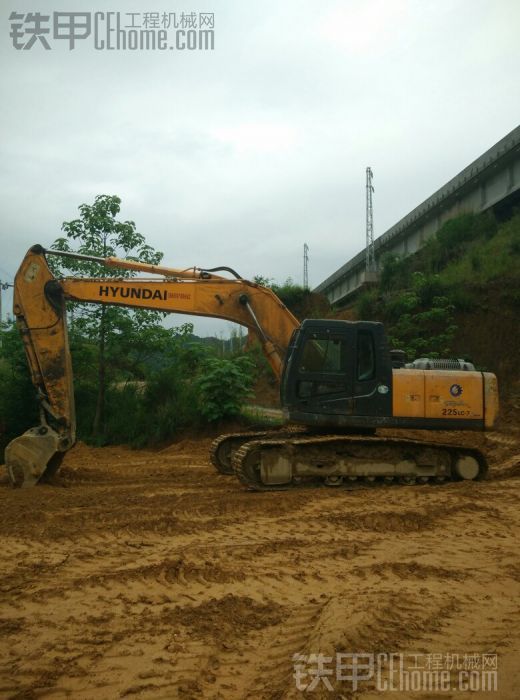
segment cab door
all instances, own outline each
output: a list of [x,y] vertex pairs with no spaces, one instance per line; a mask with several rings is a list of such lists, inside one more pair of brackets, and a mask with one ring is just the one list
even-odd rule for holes
[[339,333],[324,330],[311,333],[307,336],[297,359],[295,395],[295,402],[304,412],[351,415],[354,409],[352,369],[353,365],[354,329],[348,328]]
[[354,373],[353,379],[354,414],[358,416],[392,416],[392,401],[391,397],[392,385],[392,370],[386,343],[386,339],[379,324],[373,324],[373,328],[358,326],[356,334]]

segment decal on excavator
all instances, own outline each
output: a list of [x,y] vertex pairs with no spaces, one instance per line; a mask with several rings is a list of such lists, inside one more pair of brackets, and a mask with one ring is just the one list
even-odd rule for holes
[[104,296],[112,298],[123,298],[152,299],[167,300],[167,290],[153,290],[146,288],[134,288],[114,286],[107,286],[100,285],[99,290],[99,295],[100,297]]

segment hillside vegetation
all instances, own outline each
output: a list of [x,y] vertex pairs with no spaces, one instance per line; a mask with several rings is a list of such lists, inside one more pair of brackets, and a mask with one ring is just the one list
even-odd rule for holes
[[352,310],[357,318],[383,321],[386,325],[392,346],[405,350],[410,360],[425,355],[432,357],[455,356],[473,360],[479,368],[495,371],[505,388],[518,379],[516,355],[520,340],[518,317],[520,309],[520,214],[516,213],[506,221],[498,222],[491,213],[477,215],[468,213],[448,221],[416,254],[405,257],[390,255],[383,257],[380,284],[360,294]]

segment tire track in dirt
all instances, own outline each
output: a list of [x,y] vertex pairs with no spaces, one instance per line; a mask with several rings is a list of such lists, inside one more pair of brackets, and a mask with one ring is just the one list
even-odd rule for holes
[[[326,489],[282,494],[251,494],[232,479],[214,474],[204,454],[208,443],[191,441],[184,452],[132,452],[117,448],[91,450],[82,447],[70,456],[56,485],[17,493],[0,486],[3,576],[0,580],[0,695],[13,698],[60,697],[133,698],[297,698],[292,655],[366,650],[420,652],[497,650],[515,680],[513,661],[520,650],[517,603],[520,590],[520,566],[517,543],[520,529],[519,488],[515,459],[519,444],[500,443],[500,457],[493,463],[491,480],[476,484],[456,483],[439,486],[403,487],[346,492]],[[350,687],[339,685],[338,692],[349,698]]]

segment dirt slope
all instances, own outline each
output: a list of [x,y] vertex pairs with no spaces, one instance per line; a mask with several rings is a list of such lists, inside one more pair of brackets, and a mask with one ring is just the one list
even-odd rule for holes
[[[392,487],[350,492],[331,489],[262,494],[246,492],[234,479],[217,475],[207,462],[208,440],[186,442],[159,452],[77,447],[68,456],[57,484],[24,491],[10,491],[5,480],[0,485],[1,533],[0,698],[300,698],[293,676],[293,654],[352,652],[457,653],[498,653],[499,693],[473,693],[471,697],[517,698],[520,686],[520,561],[518,551],[520,528],[520,434],[514,424],[482,440],[492,462],[491,480],[480,483],[456,483],[439,486]],[[330,693],[323,684],[307,697],[352,698],[352,684],[345,680]],[[387,697],[461,698],[460,691],[423,694],[400,692]],[[356,697],[377,698],[373,679],[359,686]]]

